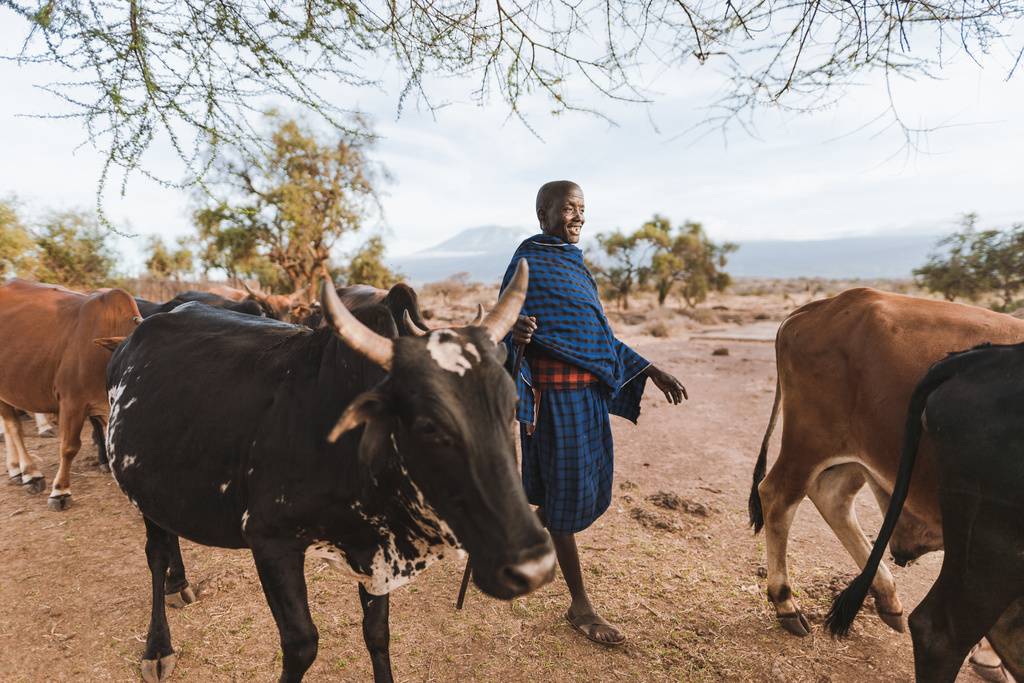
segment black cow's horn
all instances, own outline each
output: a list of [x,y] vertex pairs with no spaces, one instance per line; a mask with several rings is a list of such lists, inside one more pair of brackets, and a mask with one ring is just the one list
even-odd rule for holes
[[371,330],[354,317],[342,303],[333,286],[326,281],[322,284],[320,298],[328,313],[330,322],[338,336],[352,348],[362,354],[369,360],[390,372],[393,353],[393,340],[382,336]]
[[484,316],[484,309],[482,304],[478,303],[478,308],[477,313],[475,317],[472,321],[468,323],[468,326],[475,326],[480,324]]
[[423,336],[429,333],[421,329],[414,324],[408,309],[403,309],[403,322],[408,332],[416,336]]
[[481,326],[485,327],[496,344],[504,338],[518,318],[526,297],[528,282],[528,268],[526,259],[521,259],[512,279],[494,307],[483,319]]

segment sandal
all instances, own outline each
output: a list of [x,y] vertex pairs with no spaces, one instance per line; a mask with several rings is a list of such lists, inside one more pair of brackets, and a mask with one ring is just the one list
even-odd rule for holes
[[[572,617],[571,612],[566,611],[566,619],[574,629],[582,634],[591,641],[604,646],[615,647],[622,645],[627,639],[626,635],[621,632],[598,614],[588,614]],[[593,628],[603,626],[610,628],[622,637],[618,640],[603,640],[596,637],[595,633],[597,629]]]

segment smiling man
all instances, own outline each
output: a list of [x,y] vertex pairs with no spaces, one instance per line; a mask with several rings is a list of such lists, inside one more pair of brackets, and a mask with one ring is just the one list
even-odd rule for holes
[[686,390],[673,376],[657,368],[614,337],[598,297],[597,287],[577,245],[585,221],[583,192],[575,182],[555,181],[541,186],[536,199],[536,211],[542,234],[530,237],[519,246],[507,270],[501,290],[507,286],[520,259],[529,261],[529,287],[522,313],[507,338],[518,349],[509,362],[517,383],[519,401],[516,418],[520,423],[523,485],[528,499],[552,535],[557,557],[572,598],[566,616],[570,624],[592,641],[611,646],[622,644],[627,636],[597,613],[584,586],[575,534],[589,527],[609,507],[612,492],[613,448],[609,412],[636,422],[647,377],[651,379],[673,405],[686,398]]

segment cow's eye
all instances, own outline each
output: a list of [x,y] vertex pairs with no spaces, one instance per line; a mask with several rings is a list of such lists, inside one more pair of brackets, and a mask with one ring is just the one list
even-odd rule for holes
[[415,420],[413,426],[414,431],[422,436],[432,438],[438,435],[439,430],[435,422],[429,418],[421,417]]

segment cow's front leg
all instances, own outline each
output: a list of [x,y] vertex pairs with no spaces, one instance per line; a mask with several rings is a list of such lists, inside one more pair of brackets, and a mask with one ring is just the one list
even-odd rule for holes
[[317,657],[318,633],[310,615],[304,573],[304,547],[292,547],[273,542],[253,547],[253,555],[264,592],[278,628],[283,656],[283,668],[279,683],[298,683]]
[[363,622],[362,627],[365,643],[369,652],[373,669],[375,683],[393,683],[392,673],[389,650],[390,637],[389,626],[389,595],[371,595],[360,583],[359,588],[360,601],[363,609]]
[[45,479],[34,460],[28,453],[24,443],[21,423],[14,408],[7,403],[0,403],[0,418],[3,422],[6,435],[5,443],[6,451],[6,461],[10,485],[23,485],[27,493],[32,494],[41,493],[45,488]]

